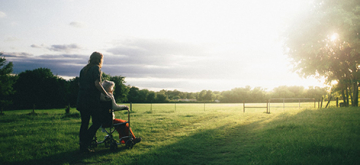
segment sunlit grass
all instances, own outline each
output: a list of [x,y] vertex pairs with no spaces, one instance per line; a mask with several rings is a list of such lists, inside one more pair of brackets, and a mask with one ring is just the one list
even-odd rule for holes
[[[249,108],[243,113],[243,104],[204,104],[188,104],[167,104],[132,104],[131,126],[136,136],[140,136],[144,139],[131,150],[127,150],[122,145],[115,153],[101,145],[97,146],[95,154],[79,154],[78,149],[78,134],[80,123],[79,113],[75,109],[71,109],[71,114],[65,116],[65,110],[34,110],[38,115],[28,115],[33,110],[13,111],[6,111],[0,122],[2,128],[0,132],[0,164],[136,164],[355,164],[359,162],[360,144],[360,133],[359,126],[360,108],[305,109],[296,107],[272,109],[269,115],[264,108]],[[124,111],[116,112],[117,118],[127,119],[127,115]],[[100,140],[105,134],[98,130],[97,136]],[[250,104],[246,106],[254,106]]]

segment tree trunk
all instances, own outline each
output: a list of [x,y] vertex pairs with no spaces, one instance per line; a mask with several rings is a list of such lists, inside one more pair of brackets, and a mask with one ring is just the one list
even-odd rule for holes
[[[354,104],[353,94],[352,96],[353,92],[352,94],[353,91],[351,87],[349,87],[349,94],[352,107]],[[351,86],[351,85],[350,84],[350,86]]]
[[358,88],[357,81],[354,81],[353,84],[353,97],[352,97],[353,99],[352,104],[353,102],[352,106],[354,107],[358,107]]
[[347,96],[348,98],[347,92],[347,88],[345,88],[342,90],[343,102],[343,106],[345,106],[345,108],[348,104],[348,103],[347,100],[348,102]]
[[346,98],[345,96],[346,100],[346,107],[350,106],[349,105],[349,92],[347,84],[346,87],[347,85],[346,89],[345,93],[346,91]]

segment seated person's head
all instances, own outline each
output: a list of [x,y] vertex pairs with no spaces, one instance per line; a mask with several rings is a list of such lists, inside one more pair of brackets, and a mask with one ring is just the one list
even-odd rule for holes
[[113,88],[115,84],[113,81],[110,81],[107,80],[103,81],[102,85],[105,90],[109,93],[113,93],[114,88],[113,90]]

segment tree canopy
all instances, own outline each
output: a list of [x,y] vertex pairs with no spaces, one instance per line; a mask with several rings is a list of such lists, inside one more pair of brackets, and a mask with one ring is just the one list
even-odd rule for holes
[[28,109],[33,108],[34,104],[38,108],[55,108],[64,107],[68,104],[67,99],[68,98],[67,93],[68,91],[66,81],[63,79],[59,78],[52,73],[50,69],[44,68],[40,68],[32,70],[28,70],[19,74],[18,79],[14,85],[16,92],[14,100],[16,107],[22,109]]
[[0,104],[1,114],[4,107],[12,103],[12,100],[10,99],[9,98],[10,95],[14,94],[13,85],[15,82],[16,78],[17,77],[9,75],[11,74],[13,70],[13,66],[12,62],[10,62],[6,64],[6,60],[4,57],[0,57]]
[[356,0],[345,0],[341,1],[335,0],[314,0],[309,2],[308,10],[297,17],[292,22],[288,24],[287,29],[284,34],[284,45],[287,53],[292,60],[295,70],[303,77],[313,76],[320,77],[324,77],[329,85],[334,81],[338,82],[336,89],[340,89],[343,94],[345,104],[347,96],[343,93],[351,92],[353,106],[358,106],[358,84],[360,76],[359,68],[360,56],[360,1]]

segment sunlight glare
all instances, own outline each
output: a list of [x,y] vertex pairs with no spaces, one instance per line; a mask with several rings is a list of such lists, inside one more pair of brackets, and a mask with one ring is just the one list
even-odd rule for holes
[[338,39],[339,35],[337,33],[333,33],[331,37],[330,38],[331,41],[333,42]]

